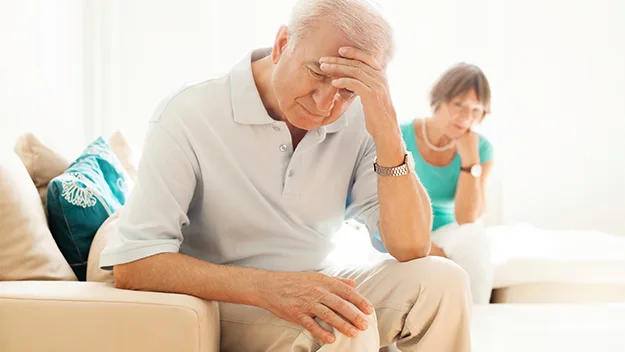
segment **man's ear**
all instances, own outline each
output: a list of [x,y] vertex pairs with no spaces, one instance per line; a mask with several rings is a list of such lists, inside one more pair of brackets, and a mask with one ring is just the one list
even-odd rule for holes
[[273,47],[272,54],[271,53],[273,64],[277,64],[279,60],[286,51],[289,38],[288,27],[284,25],[282,25],[277,32]]

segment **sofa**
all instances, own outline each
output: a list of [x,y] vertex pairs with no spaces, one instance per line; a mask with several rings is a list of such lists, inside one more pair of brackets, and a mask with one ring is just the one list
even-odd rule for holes
[[[13,150],[0,150],[0,352],[45,351],[154,351],[219,351],[219,311],[217,303],[185,295],[122,290],[114,288],[112,272],[99,269],[99,254],[106,244],[108,237],[116,231],[119,211],[112,215],[99,228],[93,240],[88,257],[86,281],[79,281],[57,246],[47,225],[44,202],[48,182],[68,167],[67,161],[28,133],[21,137]],[[495,286],[492,305],[474,309],[477,342],[491,344],[485,337],[495,338],[482,327],[500,326],[499,314],[507,313],[515,319],[517,308],[532,315],[532,309],[560,312],[574,311],[579,308],[566,308],[562,303],[593,304],[625,302],[625,239],[610,235],[590,232],[547,232],[528,226],[508,226],[490,228],[495,268]],[[348,223],[337,237],[337,244],[344,240],[351,253],[371,248],[363,228]],[[136,178],[136,167],[130,149],[120,133],[116,133],[108,141],[131,179]],[[336,252],[337,258],[347,258],[344,254]],[[536,308],[538,304],[547,308]]]
[[[100,270],[98,263],[99,252],[104,248],[108,235],[115,232],[118,213],[113,214],[98,230],[89,252],[86,281],[79,281],[55,243],[47,224],[44,204],[47,183],[67,167],[67,160],[45,146],[30,133],[20,138],[14,150],[0,150],[0,352],[50,351],[113,351],[126,352],[151,351],[213,352],[219,350],[219,311],[217,303],[185,295],[121,290],[113,287],[112,272]],[[108,141],[132,179],[137,171],[128,159],[128,148],[122,135],[117,133]]]

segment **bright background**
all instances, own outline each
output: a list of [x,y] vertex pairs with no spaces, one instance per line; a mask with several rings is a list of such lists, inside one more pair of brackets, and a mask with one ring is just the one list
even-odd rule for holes
[[[427,92],[432,83],[447,67],[461,60],[481,65],[493,87],[493,113],[481,129],[495,144],[497,163],[489,193],[489,224],[528,222],[544,228],[595,229],[625,236],[625,0],[528,0],[522,1],[478,0],[396,1],[383,2],[396,29],[398,52],[389,72],[394,102],[402,120],[428,115]],[[133,0],[0,0],[0,147],[9,148],[20,133],[31,131],[66,154],[76,154],[90,139],[121,129],[136,147],[140,148],[148,120],[159,99],[183,84],[226,71],[250,49],[271,45],[278,26],[286,22],[292,0],[187,0],[165,1]]]

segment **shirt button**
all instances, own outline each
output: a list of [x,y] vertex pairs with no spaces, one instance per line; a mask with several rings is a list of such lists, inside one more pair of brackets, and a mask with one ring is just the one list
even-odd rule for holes
[[280,127],[276,126],[273,126],[273,130],[277,132],[279,132],[281,130]]
[[285,144],[281,144],[279,148],[281,152],[285,152],[287,150],[287,146]]
[[290,170],[288,174],[288,177],[293,177],[294,175],[295,174],[293,170]]

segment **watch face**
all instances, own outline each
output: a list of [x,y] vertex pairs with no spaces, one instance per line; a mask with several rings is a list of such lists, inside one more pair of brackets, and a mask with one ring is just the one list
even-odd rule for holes
[[480,177],[482,173],[482,168],[480,164],[476,164],[471,167],[471,175],[475,177]]
[[405,158],[406,162],[409,172],[413,172],[413,171],[415,167],[415,162],[413,156],[411,152],[407,152]]

